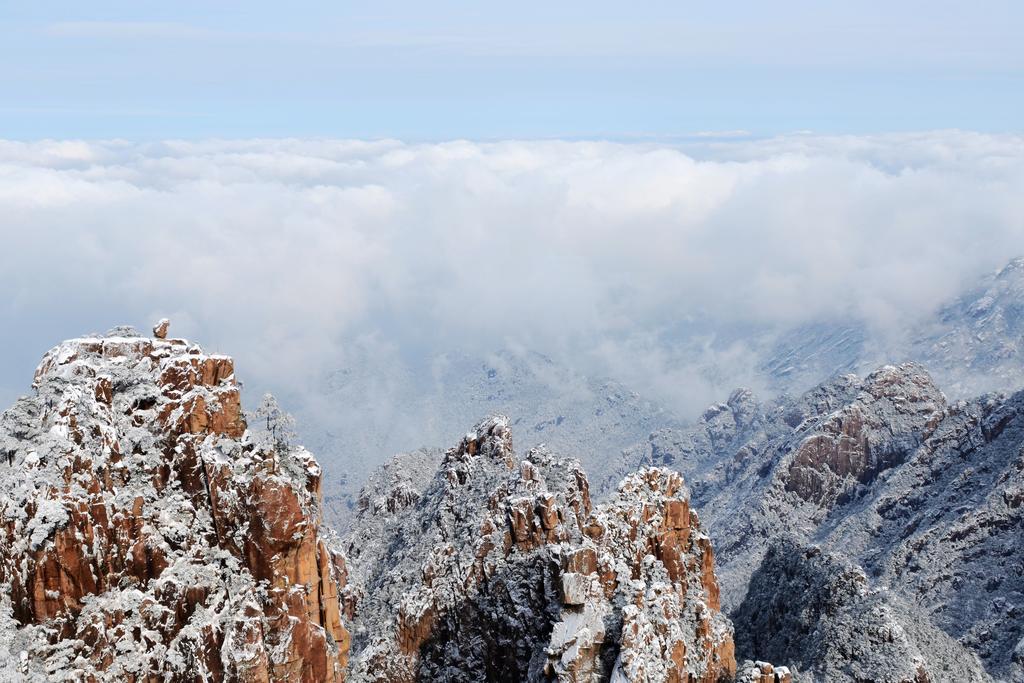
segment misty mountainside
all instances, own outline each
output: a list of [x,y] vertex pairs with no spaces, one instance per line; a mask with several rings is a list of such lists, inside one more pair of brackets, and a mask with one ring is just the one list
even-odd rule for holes
[[[768,625],[767,617],[751,612],[751,599],[767,601],[776,615],[772,630],[794,623],[807,587],[800,582],[780,581],[781,576],[804,570],[780,560],[775,545],[782,543],[810,544],[835,554],[863,574],[864,591],[891,591],[897,604],[912,605],[913,619],[926,620],[980,658],[990,673],[1000,680],[1024,681],[1024,393],[984,395],[970,400],[949,401],[920,364],[885,366],[863,378],[843,374],[795,398],[783,397],[760,402],[748,391],[738,390],[724,403],[711,406],[693,428],[659,430],[646,443],[624,453],[617,471],[608,475],[603,486],[638,467],[665,466],[683,473],[692,492],[692,502],[710,532],[716,554],[723,608],[731,612],[738,625]],[[785,630],[776,636],[747,628],[737,655],[806,667],[810,653],[799,649]],[[943,639],[927,638],[939,648],[935,661],[951,661]],[[826,660],[814,662],[811,668],[831,672]],[[941,676],[928,680],[971,680]],[[894,619],[904,631],[906,617]]]
[[605,471],[606,461],[658,428],[680,424],[668,411],[614,381],[591,378],[536,353],[504,351],[483,357],[454,352],[426,359],[379,363],[371,353],[360,356],[344,369],[331,373],[307,397],[282,395],[282,399],[296,414],[303,443],[320,456],[325,472],[325,513],[340,529],[350,520],[360,487],[373,470],[395,454],[457,441],[465,432],[468,415],[508,414],[524,449],[543,443],[556,451],[577,457],[589,471]]
[[[956,295],[940,304],[883,324],[869,321],[866,314],[839,309],[803,318],[800,323],[760,323],[748,320],[720,319],[705,312],[691,312],[669,327],[663,338],[666,376],[678,378],[678,396],[657,395],[661,401],[681,412],[681,418],[695,419],[704,406],[740,386],[753,388],[765,398],[783,394],[799,395],[831,377],[849,373],[867,374],[883,364],[913,361],[925,366],[950,398],[969,398],[990,391],[1014,391],[1024,385],[1024,258],[1013,258],[997,271],[966,283]],[[643,393],[644,382],[631,382]],[[695,405],[691,395],[706,397]]]
[[761,352],[760,370],[767,374],[767,386],[780,391],[802,391],[831,376],[852,372],[863,374],[885,363],[911,361],[922,363],[951,398],[967,398],[990,391],[1010,391],[1024,387],[1024,258],[1015,258],[995,273],[983,278],[954,299],[896,333],[883,334],[856,320],[810,322],[785,331],[772,338]]
[[403,353],[374,344],[355,344],[340,368],[324,375],[303,391],[277,392],[297,418],[301,441],[320,456],[324,469],[325,515],[340,527],[350,520],[359,488],[373,470],[395,454],[458,440],[468,417],[500,412],[509,416],[525,447],[542,444],[578,458],[604,489],[623,451],[645,443],[651,433],[700,420],[685,409],[701,396],[726,396],[734,386],[754,386],[763,398],[801,394],[826,379],[849,373],[867,374],[883,364],[916,361],[925,366],[950,398],[968,398],[991,390],[1011,391],[1024,386],[1024,259],[1015,259],[997,272],[982,279],[948,303],[911,321],[899,334],[883,334],[859,318],[815,320],[794,327],[766,329],[748,325],[715,326],[698,318],[673,326],[677,331],[664,342],[674,348],[667,371],[687,367],[669,393],[659,387],[656,399],[632,389],[645,383],[634,377],[598,379],[566,359],[556,360],[528,350],[505,350],[489,354],[459,353]]

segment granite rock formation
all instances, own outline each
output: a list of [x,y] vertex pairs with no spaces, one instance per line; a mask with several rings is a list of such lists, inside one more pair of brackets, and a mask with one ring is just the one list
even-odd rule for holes
[[167,335],[168,323],[162,320],[148,339],[127,328],[63,343],[46,354],[35,375],[33,396],[22,398],[0,417],[0,675],[11,680],[126,681],[412,681],[416,680],[729,681],[735,672],[731,623],[721,612],[711,542],[691,510],[681,475],[664,468],[648,468],[625,479],[609,502],[593,506],[586,476],[577,463],[534,448],[521,461],[513,450],[508,419],[488,417],[448,452],[422,451],[397,458],[371,477],[358,500],[357,523],[344,542],[320,524],[320,468],[309,452],[288,443],[289,425],[272,400],[265,400],[255,420],[243,416],[232,360]]
[[345,566],[319,525],[320,469],[310,453],[246,428],[231,358],[205,354],[198,346],[179,339],[164,339],[166,322],[148,339],[122,327],[111,336],[68,340],[45,355],[35,375],[33,396],[22,398],[0,417],[0,675],[6,679],[153,681],[160,680],[343,681],[349,636],[341,621],[338,596],[345,582]]
[[759,403],[746,392],[737,392],[729,402],[711,408],[693,429],[659,431],[621,463],[620,475],[636,465],[666,465],[685,473],[692,489],[692,502],[709,530],[716,551],[723,606],[731,612],[743,602],[751,579],[779,535],[790,535],[838,553],[854,565],[862,567],[873,584],[916,606],[920,619],[929,621],[979,656],[990,674],[1000,680],[1024,681],[1019,644],[1024,636],[1024,498],[1024,394],[983,396],[970,401],[948,401],[921,365],[886,366],[863,378],[847,374],[824,383],[801,396]]
[[941,681],[985,681],[990,679],[976,656],[915,612],[912,606],[890,591],[873,587],[864,572],[835,555],[811,546],[803,546],[788,537],[775,542],[751,580],[746,597],[734,615],[737,637],[736,645],[740,656],[786,662],[795,670],[794,681],[873,681],[879,683],[937,683]]
[[[710,542],[689,506],[681,476],[666,469],[647,468],[626,479],[608,504],[592,506],[587,478],[574,460],[562,460],[541,449],[532,449],[521,461],[513,451],[508,419],[498,416],[481,422],[458,446],[446,452],[431,481],[418,488],[404,475],[402,459],[372,479],[347,544],[350,577],[344,598],[353,608],[352,680],[383,681],[444,680],[681,681],[726,681],[734,675],[731,626],[720,610]],[[424,466],[427,452],[403,457],[405,465]]]

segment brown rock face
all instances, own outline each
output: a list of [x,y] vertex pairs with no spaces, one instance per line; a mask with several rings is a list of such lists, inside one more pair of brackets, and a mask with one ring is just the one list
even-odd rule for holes
[[802,499],[828,508],[840,501],[858,484],[868,483],[884,470],[898,464],[914,444],[900,443],[886,443],[894,425],[906,426],[908,432],[920,433],[921,440],[927,439],[942,419],[945,399],[926,374],[913,374],[905,367],[898,368],[889,366],[881,369],[866,379],[862,396],[830,417],[819,429],[818,433],[808,438],[801,444],[790,465],[785,480],[785,490],[794,492]]
[[154,338],[163,340],[166,339],[170,322],[165,318],[156,323],[153,328],[153,334]]
[[561,681],[600,680],[602,646],[615,642],[619,648],[613,671],[629,680],[700,682],[732,681],[735,671],[731,624],[719,611],[719,592],[709,538],[701,532],[696,514],[690,511],[681,475],[666,469],[648,467],[623,480],[613,500],[595,509],[585,527],[591,530],[580,549],[565,557],[563,578],[573,589],[564,592],[562,621],[554,627],[546,672]]
[[26,652],[28,670],[54,674],[79,669],[82,680],[151,680],[342,681],[350,638],[342,623],[339,595],[346,582],[343,559],[330,550],[319,530],[320,468],[307,452],[264,440],[246,430],[231,358],[208,355],[183,340],[163,339],[165,325],[154,339],[127,336],[78,339],[60,345],[45,356],[35,375],[36,396],[22,400],[3,415],[0,431],[0,449],[6,452],[0,509],[0,583],[9,597],[16,645]]

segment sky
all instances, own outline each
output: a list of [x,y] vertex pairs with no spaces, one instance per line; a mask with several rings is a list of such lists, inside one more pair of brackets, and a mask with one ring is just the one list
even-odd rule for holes
[[307,2],[99,2],[0,3],[0,137],[17,140],[99,138],[140,140],[269,137],[393,138],[409,141],[527,138],[675,139],[722,132],[768,136],[806,130],[832,134],[957,129],[991,132],[1018,132],[1024,109],[1024,5],[1014,0],[861,2],[577,2]]

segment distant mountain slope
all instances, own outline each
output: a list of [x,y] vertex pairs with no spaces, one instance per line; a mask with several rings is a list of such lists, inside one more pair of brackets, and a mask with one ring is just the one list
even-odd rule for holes
[[859,321],[820,321],[804,324],[775,336],[765,351],[761,369],[766,374],[770,385],[781,391],[800,391],[834,375],[850,372],[864,373],[884,363],[911,361],[923,363],[951,398],[965,398],[993,390],[1010,391],[1024,387],[1024,258],[1015,258],[994,274],[985,277],[961,295],[922,319],[908,321],[908,327],[892,339],[876,333]]
[[947,393],[956,397],[968,396],[994,390],[1016,390],[1024,386],[1024,258],[1016,258],[997,273],[984,279],[972,290],[941,309],[931,324],[920,327],[912,341],[909,357],[924,363]]

